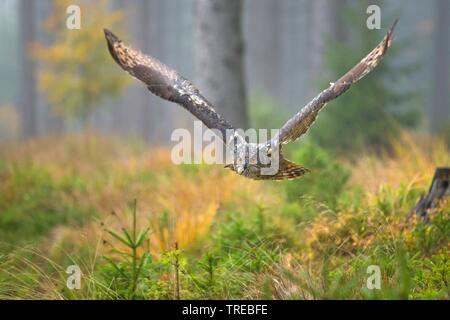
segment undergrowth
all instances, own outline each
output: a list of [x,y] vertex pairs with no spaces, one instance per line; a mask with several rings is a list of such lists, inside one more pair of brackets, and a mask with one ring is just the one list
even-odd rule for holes
[[[294,182],[263,183],[242,178],[218,166],[173,166],[166,149],[147,151],[141,146],[95,136],[90,137],[90,153],[85,153],[84,140],[76,136],[59,139],[45,139],[20,146],[4,146],[0,161],[0,299],[260,299],[449,299],[449,223],[450,201],[443,201],[438,208],[431,211],[428,224],[409,213],[419,195],[427,190],[436,166],[449,165],[450,152],[440,139],[413,136],[405,133],[387,154],[365,154],[354,160],[336,159],[311,142],[289,155],[291,159],[311,169],[311,173]],[[69,265],[78,265],[82,272],[80,290],[70,290],[66,285]],[[381,289],[370,290],[367,286],[368,266],[378,266],[381,273]]]

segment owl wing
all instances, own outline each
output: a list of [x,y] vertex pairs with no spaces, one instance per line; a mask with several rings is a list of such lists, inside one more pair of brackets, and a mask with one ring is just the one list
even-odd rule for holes
[[126,45],[120,40],[110,31],[105,28],[104,32],[110,54],[120,67],[135,78],[143,82],[152,93],[164,99],[179,104],[204,123],[208,128],[219,130],[222,135],[221,138],[226,139],[226,131],[234,128],[216,112],[210,102],[202,96],[198,89],[188,80],[155,58],[144,54]]
[[282,126],[279,132],[278,141],[283,144],[297,140],[299,138],[307,132],[314,122],[322,108],[330,101],[338,97],[345,92],[356,82],[362,78],[376,67],[379,63],[392,43],[393,39],[393,32],[398,20],[396,20],[383,39],[379,44],[356,65],[329,87],[323,91],[318,95]]

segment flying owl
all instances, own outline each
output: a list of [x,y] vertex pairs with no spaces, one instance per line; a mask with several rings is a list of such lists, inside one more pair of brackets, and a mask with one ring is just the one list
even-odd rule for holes
[[263,143],[250,143],[235,132],[233,127],[215,111],[213,106],[190,81],[155,58],[144,54],[126,45],[109,30],[104,29],[107,44],[110,54],[120,67],[132,76],[145,84],[150,92],[164,99],[175,103],[183,107],[204,123],[209,128],[215,130],[223,141],[228,150],[232,150],[233,162],[225,166],[245,177],[260,180],[273,180],[296,179],[310,170],[285,159],[282,153],[282,146],[303,136],[310,128],[325,105],[345,92],[355,83],[371,71],[378,65],[392,43],[396,20],[380,43],[358,63],[340,78],[320,93],[282,126],[275,137]]

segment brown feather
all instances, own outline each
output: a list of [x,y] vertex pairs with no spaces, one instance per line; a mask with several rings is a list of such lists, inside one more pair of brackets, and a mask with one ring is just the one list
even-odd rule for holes
[[329,87],[323,91],[283,125],[279,133],[279,141],[284,144],[296,140],[306,133],[313,124],[322,108],[330,101],[338,97],[345,92],[356,82],[362,78],[376,67],[379,63],[392,43],[393,39],[393,31],[398,20],[396,20],[383,39],[379,44],[356,65]]
[[256,179],[261,180],[288,180],[295,179],[311,171],[310,170],[286,159],[280,154],[280,159],[279,168],[278,172],[274,175],[261,175]]
[[203,97],[196,87],[188,80],[155,58],[144,54],[126,45],[120,40],[110,31],[105,29],[105,35],[110,53],[119,66],[135,78],[143,82],[152,93],[166,100],[177,103],[187,110],[204,123],[208,128],[219,130],[225,140],[227,131],[234,128],[218,114],[214,109],[211,103]]

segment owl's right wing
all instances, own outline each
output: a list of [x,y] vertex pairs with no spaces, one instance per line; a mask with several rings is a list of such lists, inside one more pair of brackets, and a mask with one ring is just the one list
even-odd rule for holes
[[188,80],[155,58],[144,54],[126,45],[120,40],[110,31],[106,29],[104,31],[110,53],[119,66],[135,78],[143,82],[152,93],[166,100],[177,103],[186,109],[205,124],[208,128],[219,130],[222,135],[221,139],[226,139],[227,130],[231,130],[234,128],[216,112],[210,102],[202,96],[198,89]]

